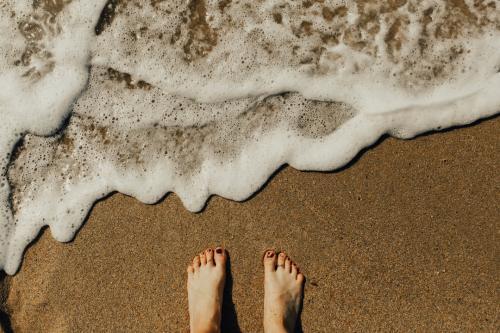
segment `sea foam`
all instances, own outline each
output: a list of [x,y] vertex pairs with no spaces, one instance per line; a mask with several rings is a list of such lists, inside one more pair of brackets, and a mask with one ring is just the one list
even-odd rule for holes
[[24,250],[46,224],[56,240],[71,241],[95,201],[116,190],[153,204],[169,192],[175,192],[189,211],[200,211],[213,193],[234,200],[244,200],[264,184],[270,175],[284,163],[301,170],[332,170],[348,163],[361,149],[374,143],[383,133],[407,139],[426,131],[466,124],[500,112],[500,15],[496,1],[331,1],[249,0],[131,1],[37,0],[30,2],[8,0],[0,6],[0,51],[2,55],[0,62],[0,154],[2,166],[0,185],[0,264],[9,275],[17,271]]

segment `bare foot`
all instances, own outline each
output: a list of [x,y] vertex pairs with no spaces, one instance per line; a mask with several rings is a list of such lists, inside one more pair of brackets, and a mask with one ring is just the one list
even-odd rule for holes
[[264,284],[265,288],[264,305],[264,332],[269,333],[291,333],[295,331],[296,324],[302,301],[304,277],[302,273],[299,272],[298,268],[284,252],[276,254],[274,250],[269,250],[265,253],[264,260],[264,265],[265,275]]
[[226,254],[224,249],[219,247],[214,250],[210,248],[193,258],[193,263],[187,267],[188,279],[187,283],[190,323],[190,329],[191,333],[207,333],[220,332],[221,320],[221,312],[224,286],[226,274]]

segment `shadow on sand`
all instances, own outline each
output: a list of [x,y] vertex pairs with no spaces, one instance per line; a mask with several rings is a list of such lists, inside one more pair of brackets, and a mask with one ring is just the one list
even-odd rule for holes
[[224,289],[223,298],[222,318],[221,325],[221,332],[241,333],[241,330],[239,326],[235,306],[232,297],[233,284],[233,280],[231,270],[231,260],[229,254],[226,253],[228,258],[227,262],[226,271],[226,281]]
[[13,332],[10,317],[8,311],[6,307],[6,302],[8,294],[9,284],[9,277],[2,271],[0,271],[0,328],[2,332],[9,333]]

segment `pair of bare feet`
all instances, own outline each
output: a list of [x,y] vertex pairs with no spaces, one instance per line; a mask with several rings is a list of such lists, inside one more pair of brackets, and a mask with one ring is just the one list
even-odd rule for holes
[[[222,248],[218,247],[214,249],[209,248],[199,255],[195,256],[192,263],[187,267],[188,277],[187,284],[191,333],[205,333],[220,332],[223,294],[226,275],[227,252]],[[294,332],[302,301],[304,278],[303,274],[299,272],[297,265],[283,252],[277,253],[273,250],[267,250],[264,255],[263,261],[264,269],[264,333],[289,333]]]

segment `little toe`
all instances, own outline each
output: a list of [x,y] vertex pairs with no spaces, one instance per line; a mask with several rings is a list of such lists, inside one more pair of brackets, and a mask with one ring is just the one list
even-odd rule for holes
[[276,260],[277,262],[276,256],[277,258],[275,251],[273,250],[269,250],[265,252],[263,261],[264,263],[265,271],[267,272],[271,272],[276,270]]
[[277,265],[279,267],[283,267],[283,269],[285,265],[286,255],[284,252],[280,252],[278,256]]
[[207,261],[206,257],[205,252],[201,252],[203,253],[200,253],[199,258],[200,256],[201,265],[204,266],[206,265]]
[[210,248],[206,250],[205,253],[207,264],[213,266],[214,264],[214,255],[213,250],[214,249]]
[[194,270],[195,270],[199,269],[201,261],[200,260],[199,256],[195,256],[193,260],[193,266]]
[[216,266],[225,266],[226,260],[226,251],[221,247],[217,247],[215,250],[214,259]]
[[302,273],[298,273],[298,274],[296,279],[299,284],[302,284],[304,282],[305,278],[303,274]]

